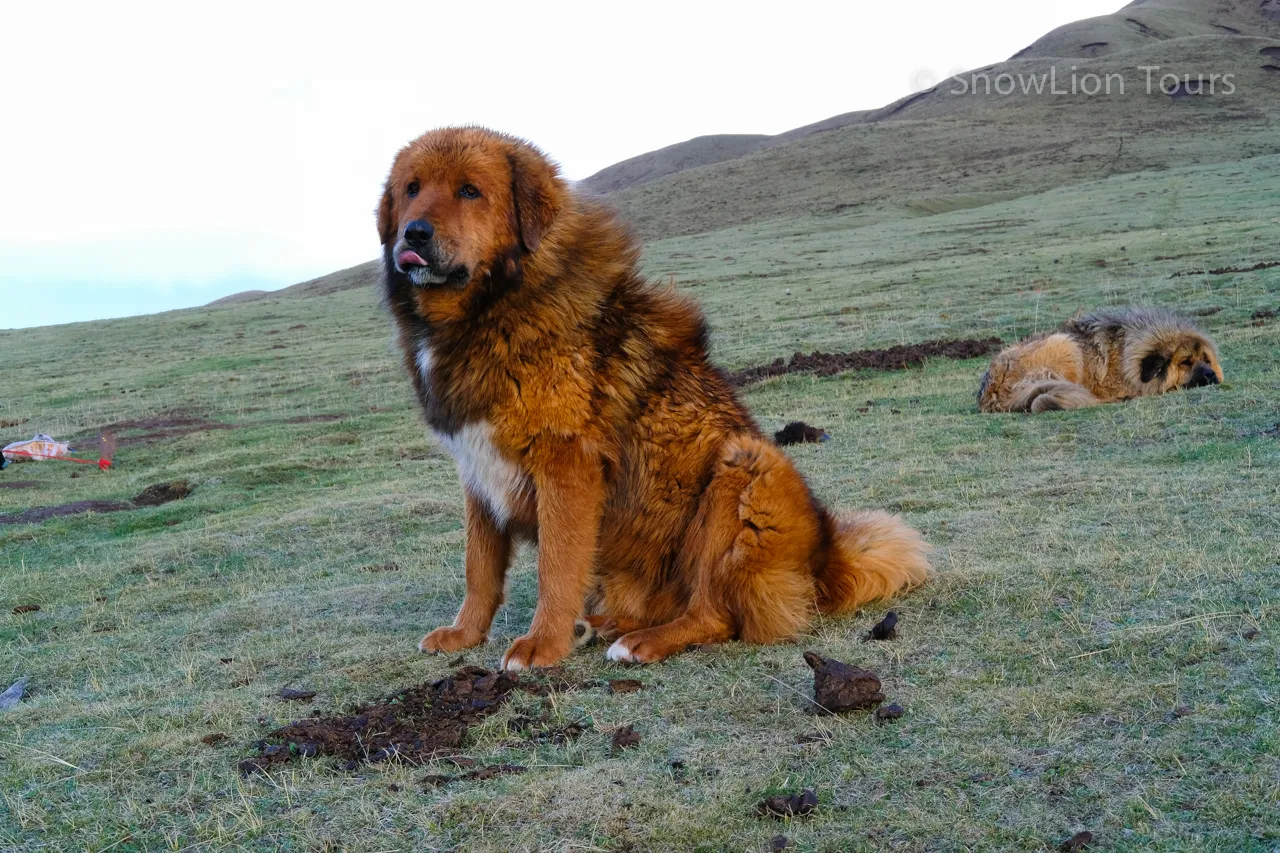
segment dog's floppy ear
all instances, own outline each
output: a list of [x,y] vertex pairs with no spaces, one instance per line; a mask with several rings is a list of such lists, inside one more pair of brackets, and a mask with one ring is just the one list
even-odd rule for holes
[[392,198],[390,186],[388,185],[383,194],[377,213],[377,225],[381,243],[384,247],[394,238],[396,225],[394,218]]
[[1152,352],[1143,358],[1140,365],[1140,378],[1143,383],[1147,383],[1158,377],[1164,378],[1170,364],[1170,357],[1160,352]]
[[512,173],[512,199],[515,222],[521,244],[526,251],[535,252],[563,206],[564,192],[556,167],[534,148],[524,144],[515,144],[509,149],[508,158]]

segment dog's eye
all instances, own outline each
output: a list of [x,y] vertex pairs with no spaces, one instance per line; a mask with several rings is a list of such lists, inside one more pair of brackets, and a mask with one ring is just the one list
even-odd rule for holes
[[420,190],[420,185],[416,180],[408,184],[406,188],[406,195],[410,198],[415,198],[418,194]]
[[481,194],[479,190],[474,185],[466,184],[459,191],[459,196],[468,199],[476,199],[480,198]]
[[1188,368],[1192,367],[1194,363],[1192,359],[1188,358],[1183,361],[1182,364],[1183,367]]

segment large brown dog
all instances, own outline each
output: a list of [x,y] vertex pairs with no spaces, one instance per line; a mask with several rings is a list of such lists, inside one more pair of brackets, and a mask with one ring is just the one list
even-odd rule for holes
[[607,653],[612,660],[656,662],[691,645],[739,638],[760,644],[795,634],[816,612],[837,613],[925,580],[927,547],[916,533],[892,516],[867,511],[836,520],[817,502],[788,458],[764,438],[706,354],[707,327],[692,302],[642,281],[637,271],[638,245],[603,206],[572,191],[540,151],[517,139],[473,127],[432,131],[402,149],[393,164],[377,216],[384,253],[386,298],[398,328],[405,359],[430,428],[456,459],[465,493],[467,593],[454,623],[425,635],[422,651],[452,651],[484,643],[502,596],[514,540],[537,540],[539,600],[529,633],[512,643],[502,661],[510,671],[553,664],[570,652],[580,615],[605,636],[620,636]]
[[1103,310],[1071,319],[1059,332],[1031,338],[999,352],[982,380],[978,397],[979,409],[984,412],[1039,412],[1079,408],[1220,383],[1224,377],[1213,342],[1190,322],[1160,308],[1124,308]]

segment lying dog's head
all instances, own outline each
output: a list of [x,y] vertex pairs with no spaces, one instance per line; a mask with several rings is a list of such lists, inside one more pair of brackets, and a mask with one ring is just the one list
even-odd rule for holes
[[1139,378],[1144,385],[1154,385],[1161,392],[1219,384],[1224,378],[1214,345],[1204,334],[1189,328],[1165,328],[1151,331],[1139,338],[1133,357],[1138,362]]
[[399,152],[390,171],[378,211],[377,222],[388,274],[403,276],[417,288],[462,287],[475,278],[489,274],[496,264],[536,251],[565,202],[567,190],[554,165],[539,150],[521,140],[477,127],[436,129],[416,139]]

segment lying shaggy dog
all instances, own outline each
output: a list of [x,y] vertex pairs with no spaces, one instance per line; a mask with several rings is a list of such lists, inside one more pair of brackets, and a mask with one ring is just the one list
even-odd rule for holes
[[888,514],[862,511],[837,519],[819,504],[787,456],[765,438],[707,355],[707,327],[694,303],[639,277],[637,243],[600,203],[574,193],[543,154],[523,141],[473,127],[431,131],[399,151],[385,186],[377,221],[384,253],[386,299],[397,326],[404,359],[430,428],[457,461],[465,495],[467,593],[454,623],[424,636],[423,651],[450,652],[484,643],[502,595],[515,540],[537,541],[539,598],[529,632],[511,645],[501,663],[509,671],[554,664],[571,650],[579,617],[614,641],[609,659],[652,663],[688,647],[736,638],[760,644],[795,635],[818,612],[839,613],[925,580],[927,547],[916,532]]
[[1188,321],[1160,308],[1122,308],[1104,310],[1071,319],[1059,332],[1030,338],[999,352],[982,380],[978,397],[979,410],[985,412],[1040,412],[1080,408],[1220,383],[1224,377],[1213,341]]

